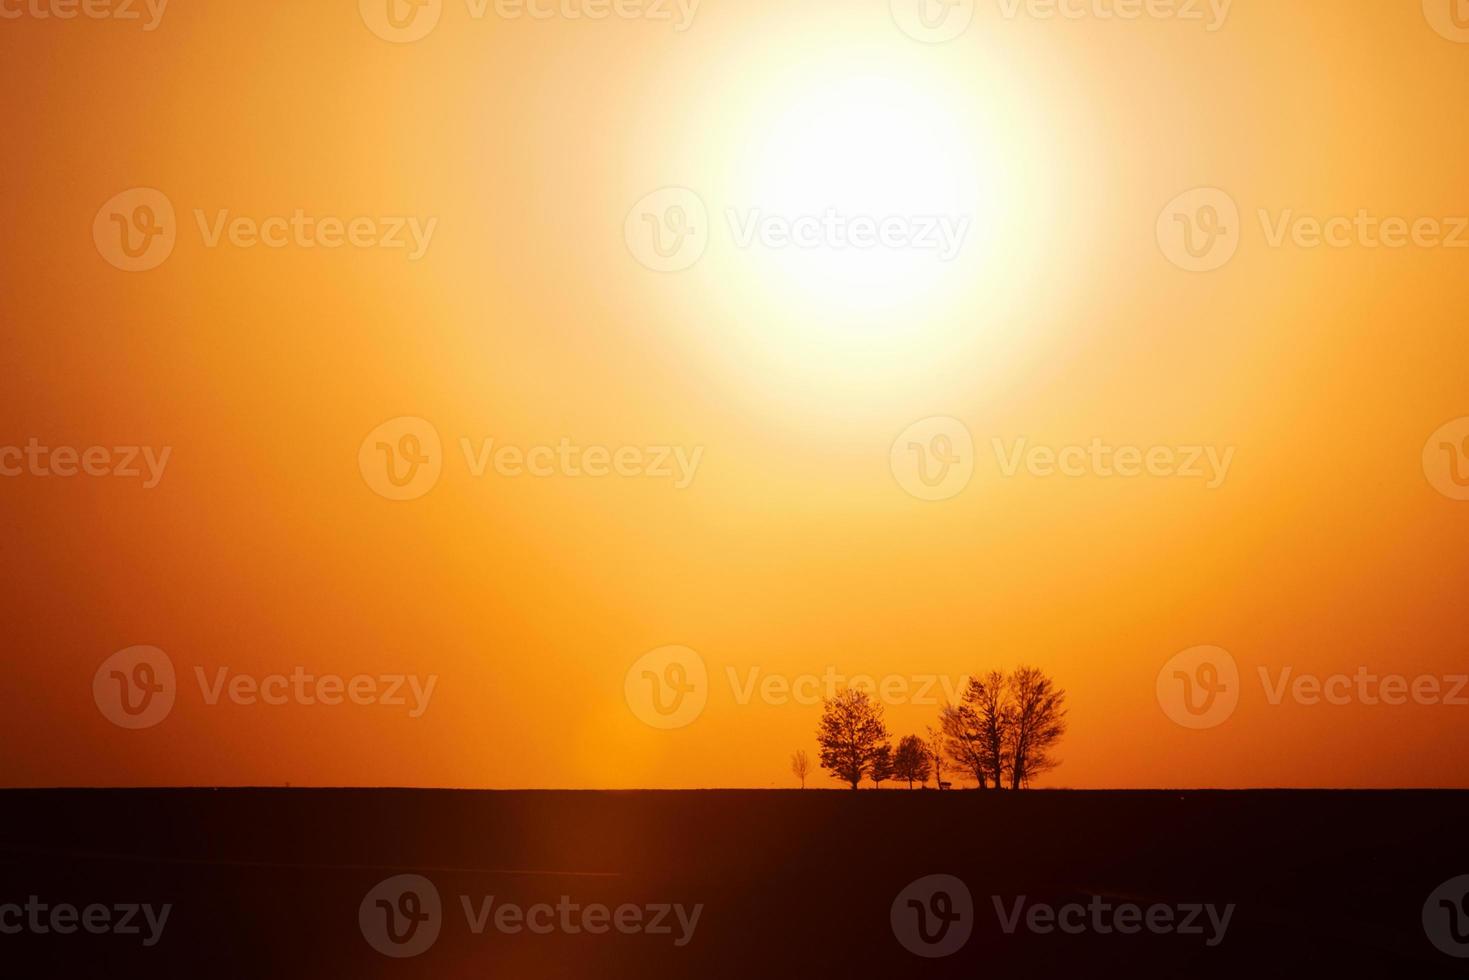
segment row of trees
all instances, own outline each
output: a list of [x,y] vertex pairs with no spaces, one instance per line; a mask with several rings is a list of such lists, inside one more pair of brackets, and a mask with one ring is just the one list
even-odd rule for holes
[[[926,737],[909,734],[899,740],[895,751],[883,718],[882,704],[865,691],[846,689],[825,700],[817,735],[820,767],[856,790],[865,776],[877,786],[890,779],[923,785],[932,774],[941,789],[947,784],[943,779],[946,763],[976,781],[979,788],[1027,788],[1034,778],[1060,765],[1054,751],[1066,730],[1065,691],[1036,667],[1021,667],[1008,675],[998,670],[969,678],[959,704],[942,707],[938,726],[928,728]],[[790,766],[803,788],[811,766],[804,750],[794,753]]]

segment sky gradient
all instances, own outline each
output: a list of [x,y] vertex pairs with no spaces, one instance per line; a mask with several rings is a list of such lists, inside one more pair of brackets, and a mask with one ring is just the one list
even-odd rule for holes
[[[681,31],[679,17],[513,18],[451,1],[419,41],[384,40],[356,4],[172,2],[159,19],[0,19],[0,118],[5,119],[0,447],[73,447],[78,459],[0,454],[4,614],[11,701],[0,717],[0,783],[13,786],[239,784],[567,787],[789,786],[788,754],[813,744],[824,678],[895,678],[883,700],[895,736],[935,725],[946,679],[1029,663],[1069,690],[1070,728],[1046,787],[1469,786],[1465,704],[1443,703],[1468,667],[1463,628],[1469,461],[1469,230],[1469,31],[1432,5],[1237,0],[1221,25],[1175,18],[1050,17],[982,2],[961,35],[937,44],[910,35],[888,4],[704,0]],[[1203,645],[1227,651],[1238,671],[1236,708],[1208,728],[1175,723],[1158,677],[1174,656]],[[104,660],[138,645],[163,650],[177,674],[167,717],[134,731],[108,718]],[[648,723],[639,658],[675,645],[704,666],[702,708],[677,728]],[[1437,679],[1439,703],[1380,704],[1355,680],[1341,705],[1270,694],[1285,677],[1365,674]],[[640,202],[669,188],[706,210],[658,213],[708,239],[692,266],[663,272],[638,237]],[[248,703],[251,682],[293,673],[377,679],[341,703]],[[128,272],[114,214],[174,241],[156,267]],[[778,226],[835,209],[847,226],[811,248],[778,245]],[[903,249],[830,240],[897,214],[914,239]],[[941,454],[970,477],[937,490],[903,467]],[[965,225],[957,256],[921,245],[947,218]],[[116,472],[133,446],[137,477],[80,470],[89,447]],[[385,457],[424,483],[400,487],[371,467]],[[434,677],[418,717],[410,685]]]

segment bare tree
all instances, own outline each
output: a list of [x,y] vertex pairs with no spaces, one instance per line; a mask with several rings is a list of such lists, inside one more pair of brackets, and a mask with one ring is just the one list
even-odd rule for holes
[[806,753],[802,750],[797,750],[791,757],[790,765],[792,774],[800,780],[801,789],[804,789],[806,779],[810,771],[810,764]]
[[979,761],[996,789],[1003,787],[1003,778],[1012,761],[1011,739],[1015,722],[1015,711],[1009,695],[1011,687],[1002,671],[992,671],[986,675],[973,676],[968,680],[963,697],[963,703],[970,713]]
[[931,765],[928,751],[922,739],[915,735],[907,735],[900,740],[893,758],[893,774],[895,778],[907,781],[910,791],[915,780],[921,784],[926,782],[930,772]]
[[980,789],[986,788],[988,768],[981,741],[977,716],[967,704],[945,705],[940,711],[940,727],[949,757],[968,775],[975,778]]
[[846,689],[825,700],[817,735],[820,752],[819,758],[821,767],[856,790],[874,755],[887,743],[889,736],[883,721],[881,704],[861,690]]
[[943,779],[944,761],[944,737],[941,731],[929,726],[927,730],[927,741],[925,746],[933,763],[933,771],[938,789],[942,790],[945,784]]
[[877,748],[868,764],[867,772],[869,777],[873,780],[874,788],[880,788],[881,782],[891,778],[894,770],[892,746],[885,742]]
[[1013,722],[1009,736],[1011,789],[1028,787],[1033,778],[1056,767],[1060,762],[1051,753],[1066,730],[1065,692],[1038,668],[1019,667],[1009,679],[1008,686],[1012,702]]

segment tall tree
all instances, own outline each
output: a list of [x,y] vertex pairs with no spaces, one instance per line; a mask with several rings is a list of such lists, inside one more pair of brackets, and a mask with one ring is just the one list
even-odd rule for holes
[[810,771],[810,764],[806,753],[802,750],[797,750],[791,757],[791,773],[799,779],[801,789],[804,789],[806,779]]
[[977,716],[967,704],[962,703],[958,705],[945,705],[940,711],[940,725],[949,757],[968,775],[975,778],[980,789],[986,788],[988,768],[980,736]]
[[845,688],[823,702],[823,712],[818,729],[817,740],[820,747],[819,759],[821,767],[856,790],[872,759],[882,745],[887,743],[889,736],[883,721],[881,705],[864,691]]
[[970,713],[979,761],[997,790],[1003,786],[1004,775],[1011,765],[1011,737],[1015,722],[1015,712],[1010,696],[1011,687],[1003,672],[995,670],[985,675],[977,675],[970,678],[964,692],[963,703]]
[[1012,701],[1013,721],[1009,738],[1011,789],[1017,789],[1028,786],[1033,778],[1056,767],[1060,762],[1051,753],[1066,731],[1065,691],[1037,668],[1021,667],[1010,676],[1008,685]]
[[925,783],[930,773],[930,760],[928,751],[922,739],[915,735],[907,735],[900,740],[893,758],[893,774],[895,778],[907,781],[911,791],[914,782]]

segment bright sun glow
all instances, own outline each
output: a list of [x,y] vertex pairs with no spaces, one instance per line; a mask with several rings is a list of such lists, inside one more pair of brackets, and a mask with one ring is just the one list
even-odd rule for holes
[[827,308],[876,312],[914,303],[973,264],[986,243],[993,172],[961,120],[930,93],[885,76],[860,75],[817,82],[785,102],[750,146],[750,158],[724,218],[732,240],[772,285],[789,289]]

